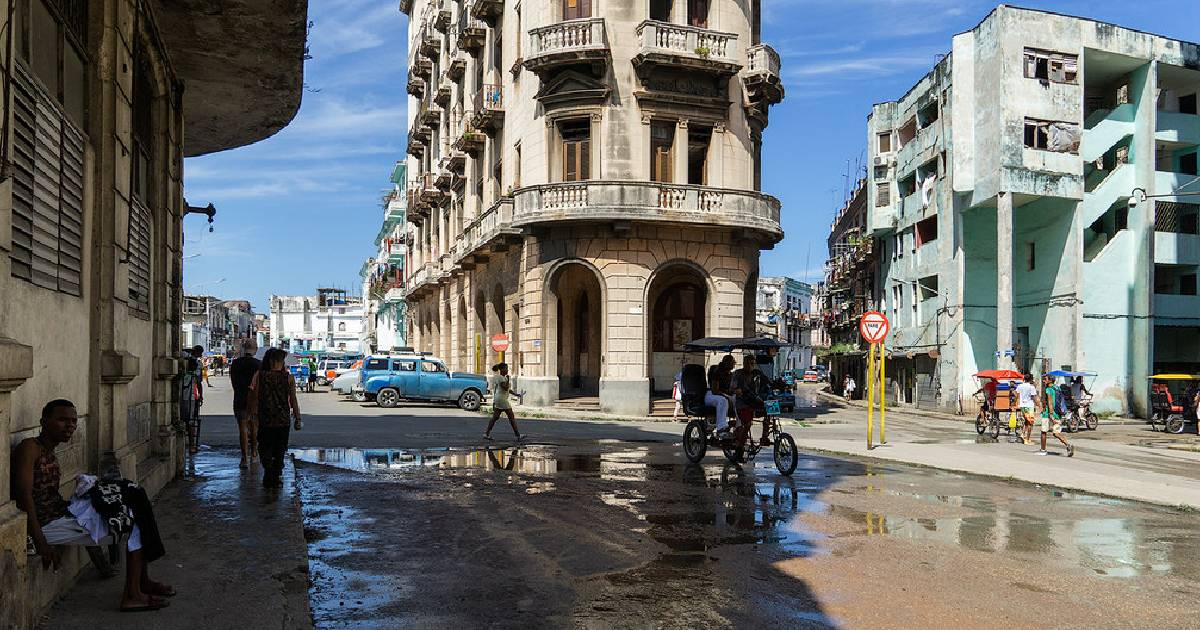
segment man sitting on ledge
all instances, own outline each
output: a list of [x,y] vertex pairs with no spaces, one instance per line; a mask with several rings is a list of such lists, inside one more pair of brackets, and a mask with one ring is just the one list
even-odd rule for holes
[[13,490],[18,507],[28,515],[28,534],[44,568],[58,570],[61,561],[56,545],[100,545],[113,543],[113,535],[128,534],[126,576],[120,607],[121,612],[153,611],[169,606],[166,598],[176,594],[170,586],[150,580],[146,564],[163,555],[163,547],[148,499],[141,488],[128,481],[106,482],[81,474],[70,503],[59,494],[61,470],[55,454],[56,447],[70,440],[77,426],[77,412],[72,402],[60,399],[52,401],[44,407],[40,421],[41,431],[37,437],[24,440],[16,447],[13,459]]

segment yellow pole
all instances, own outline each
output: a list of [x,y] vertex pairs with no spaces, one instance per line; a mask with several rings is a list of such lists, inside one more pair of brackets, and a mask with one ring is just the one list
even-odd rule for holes
[[886,444],[885,425],[885,410],[886,398],[885,394],[886,390],[885,356],[885,348],[881,342],[879,350],[879,401],[880,423],[880,444]]
[[868,413],[867,418],[867,446],[868,450],[873,449],[873,423],[874,401],[874,384],[871,382],[875,372],[875,344],[869,344],[868,366],[864,386],[866,390],[867,396]]

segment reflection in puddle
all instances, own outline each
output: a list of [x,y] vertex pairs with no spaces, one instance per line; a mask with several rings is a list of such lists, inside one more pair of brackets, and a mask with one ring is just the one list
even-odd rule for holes
[[[807,556],[825,553],[827,536],[804,524],[803,513],[834,516],[856,525],[852,530],[834,536],[879,536],[949,545],[979,552],[1033,554],[1098,574],[1120,578],[1172,574],[1191,579],[1200,578],[1200,544],[1191,532],[1194,525],[1188,517],[1172,510],[1082,494],[1013,485],[951,473],[892,465],[868,464],[818,457],[803,458],[793,478],[778,476],[766,460],[739,468],[714,458],[701,465],[686,464],[673,446],[610,444],[608,450],[537,445],[484,449],[293,449],[298,460],[372,473],[436,470],[478,473],[503,472],[527,494],[580,492],[579,484],[602,482],[584,490],[595,500],[628,512],[646,525],[638,529],[670,550],[651,563],[658,572],[705,564],[712,549],[728,545],[768,545],[790,555]],[[928,517],[913,517],[913,503],[937,506]],[[932,487],[978,491],[974,494],[921,492]],[[863,497],[880,508],[861,510]],[[909,505],[907,509],[886,507],[896,501]]]

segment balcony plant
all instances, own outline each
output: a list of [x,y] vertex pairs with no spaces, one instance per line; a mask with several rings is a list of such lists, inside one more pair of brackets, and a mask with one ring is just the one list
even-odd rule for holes
[[711,53],[711,49],[705,46],[699,46],[693,51],[703,59],[708,59]]

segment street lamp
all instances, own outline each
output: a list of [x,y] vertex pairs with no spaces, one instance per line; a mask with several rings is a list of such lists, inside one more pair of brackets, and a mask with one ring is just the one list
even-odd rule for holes
[[1161,194],[1147,195],[1145,189],[1140,187],[1133,190],[1128,201],[1128,208],[1132,209],[1136,208],[1139,203],[1148,199],[1157,198],[1188,196],[1200,196],[1200,192],[1183,192],[1178,190],[1165,194]]

